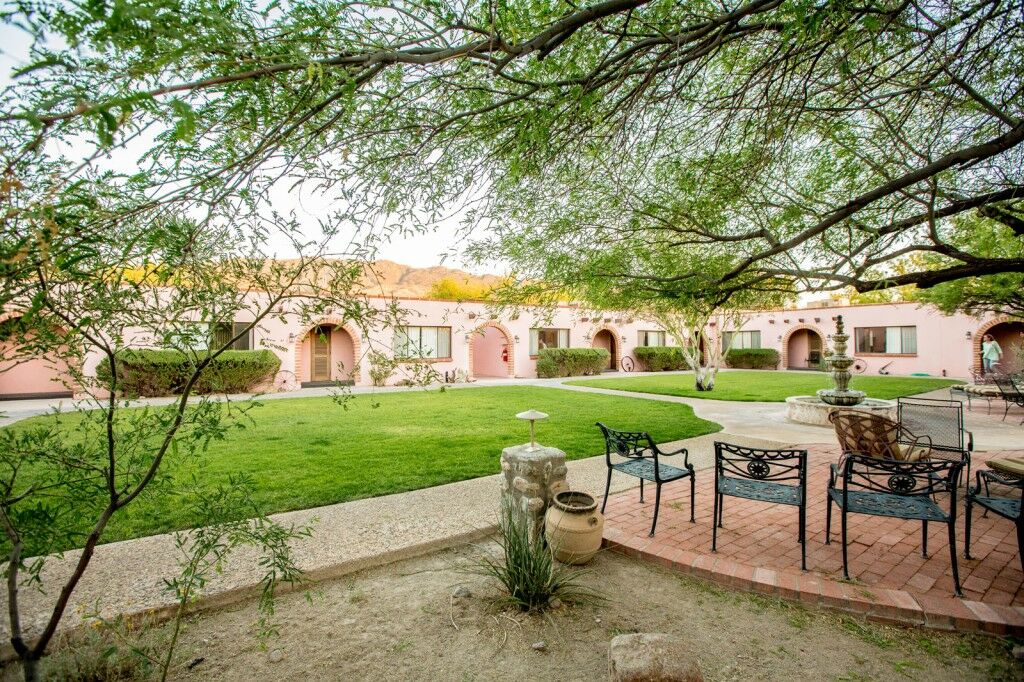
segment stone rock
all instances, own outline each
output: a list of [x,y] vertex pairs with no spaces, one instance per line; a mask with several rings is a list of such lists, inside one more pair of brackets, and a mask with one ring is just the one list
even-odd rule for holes
[[453,590],[452,595],[453,598],[458,599],[468,598],[472,596],[471,591],[467,587],[463,585],[459,585]]
[[1012,654],[1015,659],[1019,661],[1024,661],[1024,645],[1015,645],[1012,650]]
[[563,604],[562,600],[557,597],[555,597],[550,600],[549,605],[550,609],[558,609],[562,608],[564,604]]
[[547,650],[546,641],[539,641],[532,644],[532,649],[538,652],[546,652]]
[[270,651],[268,658],[271,663],[276,663],[282,661],[284,657],[284,653],[282,649],[274,649]]
[[616,636],[611,642],[609,652],[609,679],[615,682],[703,682],[703,677],[695,658],[689,654],[683,641],[664,634],[652,633],[635,633]]

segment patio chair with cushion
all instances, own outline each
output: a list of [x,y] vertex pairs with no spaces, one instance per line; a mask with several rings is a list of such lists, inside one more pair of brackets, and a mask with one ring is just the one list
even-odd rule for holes
[[[1005,420],[1009,410],[1012,405],[1024,407],[1024,394],[1017,383],[1012,377],[1004,375],[996,375],[993,379],[1005,404],[1003,420]],[[1024,424],[1023,418],[1021,424]]]
[[[1024,508],[1024,477],[992,470],[981,470],[976,473],[976,486],[968,489],[966,506],[965,529],[965,558],[972,559],[970,552],[973,505],[977,505],[1015,523],[1018,549],[1022,567],[1024,571]],[[992,484],[1010,489],[1007,495],[991,495],[990,488]]]
[[843,453],[855,452],[874,458],[902,461],[916,461],[928,458],[932,440],[926,435],[916,435],[897,422],[876,414],[851,409],[832,412],[829,416],[834,428]]
[[[969,483],[970,475],[970,453],[974,448],[973,434],[964,427],[963,405],[958,400],[912,398],[898,398],[898,421],[901,428],[901,439],[912,433],[927,436],[930,442],[930,458],[962,459],[965,466],[964,480]],[[902,441],[902,445],[912,445]]]
[[[694,466],[688,462],[688,450],[684,448],[671,452],[662,452],[648,433],[614,430],[599,422],[595,424],[602,430],[606,445],[606,461],[608,468],[606,487],[602,509],[603,514],[607,501],[613,472],[617,471],[640,479],[640,502],[644,501],[643,484],[645,480],[656,484],[656,497],[653,521],[649,535],[653,536],[656,528],[660,503],[661,488],[664,483],[689,478],[690,488],[691,523],[695,521],[695,508],[694,501],[695,483]],[[659,457],[676,456],[683,455],[682,468],[667,465],[659,461]],[[613,463],[612,458],[613,453],[626,460]]]
[[[898,461],[873,457],[851,452],[846,454],[841,465],[831,465],[827,502],[826,527],[826,544],[830,544],[832,505],[838,506],[841,513],[842,552],[844,577],[849,580],[847,518],[851,513],[922,521],[922,555],[927,557],[928,522],[932,521],[945,523],[948,527],[951,562],[956,596],[962,596],[959,578],[955,539],[957,491],[962,465],[959,461],[942,459],[914,461]],[[944,511],[933,499],[936,492],[949,492],[949,511]]]
[[715,495],[713,517],[712,552],[717,551],[717,529],[722,526],[722,516],[725,496],[729,496],[798,507],[798,541],[801,545],[801,568],[806,571],[806,500],[807,450],[768,450],[744,447],[715,441]]

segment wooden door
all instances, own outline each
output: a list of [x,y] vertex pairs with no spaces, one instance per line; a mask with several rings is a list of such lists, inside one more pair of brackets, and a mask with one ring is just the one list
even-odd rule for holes
[[315,328],[311,333],[311,381],[331,381],[331,328]]

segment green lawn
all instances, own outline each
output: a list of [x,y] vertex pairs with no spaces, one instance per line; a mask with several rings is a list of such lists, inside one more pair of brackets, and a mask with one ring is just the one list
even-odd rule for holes
[[[694,379],[691,373],[658,375],[569,381],[571,385],[586,386],[635,392],[732,401],[750,401],[783,402],[787,396],[812,395],[819,389],[832,387],[831,378],[824,372],[739,370],[719,372],[714,390],[710,392],[698,392],[694,387]],[[901,377],[870,375],[854,375],[850,388],[866,391],[871,398],[888,399],[917,394],[963,382],[949,379],[917,377]]]
[[[255,423],[212,445],[201,461],[172,471],[177,478],[197,476],[203,486],[215,486],[233,472],[248,472],[255,480],[258,501],[267,513],[305,508],[423,488],[498,473],[501,448],[528,441],[528,423],[515,419],[514,414],[530,408],[549,413],[550,419],[537,423],[537,441],[563,449],[571,460],[604,453],[603,439],[594,424],[599,420],[620,428],[648,430],[659,441],[668,441],[716,432],[719,425],[697,418],[689,406],[536,387],[500,387],[353,396],[346,410],[328,398],[270,399],[251,413]],[[107,542],[192,527],[196,523],[181,506],[163,496],[147,499],[144,495],[113,522],[104,538]]]

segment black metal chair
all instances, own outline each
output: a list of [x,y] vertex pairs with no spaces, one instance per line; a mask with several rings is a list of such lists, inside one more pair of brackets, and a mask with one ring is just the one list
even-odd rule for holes
[[[1024,394],[1012,377],[1005,375],[994,375],[993,380],[999,391],[1005,405],[1003,420],[1004,422],[1009,410],[1012,405],[1016,405],[1020,407],[1024,407]],[[1024,426],[1024,418],[1020,423]]]
[[[976,474],[976,486],[968,489],[966,500],[965,539],[965,558],[972,559],[970,555],[972,509],[975,504],[1015,523],[1018,547],[1022,567],[1024,571],[1024,512],[1024,479],[989,470],[978,470]],[[1019,497],[1001,496],[991,496],[989,485],[993,483],[1021,491]],[[985,491],[982,495],[983,486]]]
[[[648,433],[614,430],[599,422],[595,424],[602,430],[606,445],[606,459],[608,470],[605,495],[601,510],[603,514],[607,502],[613,470],[640,479],[640,501],[644,501],[643,484],[645,480],[656,484],[656,497],[653,522],[649,536],[655,533],[660,505],[661,486],[666,483],[686,478],[690,480],[691,523],[695,521],[694,495],[695,491],[695,470],[688,460],[688,450],[684,448],[671,452],[662,452]],[[658,462],[660,457],[673,456],[683,454],[683,469]],[[612,461],[613,454],[623,457],[626,461],[616,462]]]
[[798,541],[801,545],[801,568],[806,571],[806,526],[807,450],[769,450],[746,447],[715,441],[715,495],[713,517],[712,552],[717,551],[717,529],[722,526],[722,516],[725,496],[729,496],[798,507]]
[[[851,513],[922,521],[922,555],[927,557],[927,543],[928,523],[932,521],[944,523],[948,525],[950,553],[956,596],[962,596],[959,578],[955,539],[957,489],[963,465],[961,461],[940,459],[936,460],[900,461],[876,458],[855,453],[847,453],[841,466],[832,463],[827,493],[826,544],[830,544],[832,505],[837,505],[841,512],[842,553],[844,577],[849,580],[848,560],[847,516]],[[932,498],[938,492],[949,492],[949,513],[945,512]],[[837,479],[841,479],[841,487],[837,487]]]
[[916,398],[898,398],[898,421],[901,427],[901,443],[907,443],[902,438],[902,434],[907,433],[926,435],[929,439],[929,458],[961,459],[965,466],[964,481],[970,482],[970,454],[974,448],[973,434],[965,428],[962,402],[955,400]]

